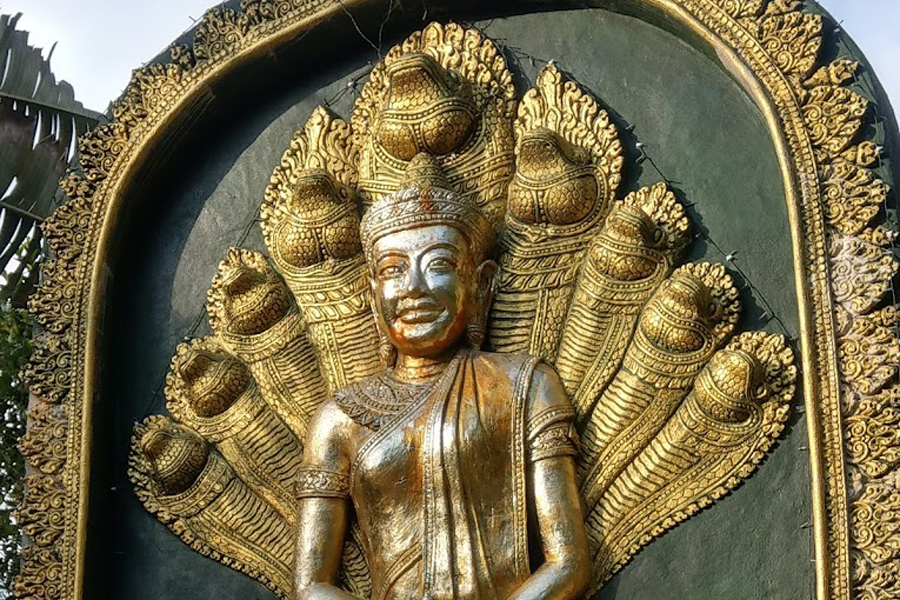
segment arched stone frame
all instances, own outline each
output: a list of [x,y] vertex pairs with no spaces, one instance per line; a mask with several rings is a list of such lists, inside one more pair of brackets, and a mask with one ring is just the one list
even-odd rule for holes
[[[878,154],[873,144],[856,139],[866,112],[866,101],[845,87],[854,69],[841,62],[820,64],[825,29],[820,17],[803,11],[791,0],[624,0],[589,4],[633,13],[648,20],[667,22],[689,32],[739,83],[758,106],[768,127],[781,166],[791,225],[800,320],[804,391],[811,463],[817,599],[867,597],[879,588],[853,590],[851,552],[876,566],[881,543],[868,502],[883,504],[888,513],[877,518],[900,520],[898,500],[879,496],[885,473],[871,463],[891,449],[873,433],[848,431],[841,417],[842,395],[874,396],[878,378],[891,379],[889,337],[880,336],[891,316],[876,309],[887,291],[896,263],[882,247],[889,237],[882,228],[868,228],[884,192],[867,171]],[[358,5],[377,6],[375,1],[254,0],[243,2],[243,11],[222,8],[209,12],[194,32],[193,44],[173,47],[171,64],[152,64],[136,72],[127,91],[113,110],[113,120],[81,141],[82,173],[66,177],[62,186],[72,200],[47,221],[44,229],[55,257],[44,266],[44,283],[30,304],[43,330],[27,374],[34,397],[24,448],[31,470],[22,524],[30,538],[17,594],[23,598],[81,598],[91,443],[91,410],[96,393],[107,262],[128,191],[158,144],[184,127],[193,127],[195,118],[212,99],[213,82],[222,81],[271,54],[311,28],[345,16],[344,11]],[[848,494],[847,436],[864,449],[870,463],[851,465],[861,478],[853,504]],[[841,362],[839,349],[843,343],[882,345],[869,364]],[[548,3],[511,2],[496,10],[544,10]],[[852,173],[835,169],[838,159],[853,167]],[[829,260],[829,238],[840,241]],[[449,15],[466,9],[447,5]],[[879,567],[890,575],[891,563]],[[850,528],[855,514],[856,536]]]

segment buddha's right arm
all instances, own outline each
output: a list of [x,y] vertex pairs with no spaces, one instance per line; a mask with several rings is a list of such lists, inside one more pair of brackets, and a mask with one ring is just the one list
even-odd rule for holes
[[295,545],[294,592],[296,600],[358,600],[335,585],[341,563],[344,542],[348,526],[349,498],[349,474],[350,458],[348,450],[352,421],[330,400],[323,403],[312,418],[305,442],[304,457],[297,477],[298,523]]
[[347,527],[347,500],[339,498],[326,498],[311,497],[300,500],[298,526],[295,554],[295,588],[296,600],[357,600],[355,597],[335,586],[342,555],[342,549]]

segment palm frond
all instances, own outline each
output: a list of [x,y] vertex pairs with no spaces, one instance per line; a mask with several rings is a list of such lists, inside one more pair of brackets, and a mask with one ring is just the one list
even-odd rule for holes
[[86,109],[75,99],[73,87],[65,81],[57,81],[50,68],[51,50],[45,60],[41,49],[28,45],[28,32],[15,29],[21,13],[14,16],[0,14],[0,270],[4,274],[0,288],[0,303],[11,299],[16,304],[22,303],[37,281],[36,262],[41,254],[41,236],[36,225],[52,212],[58,201],[58,181],[73,161],[76,150],[75,140],[96,124],[101,114]]

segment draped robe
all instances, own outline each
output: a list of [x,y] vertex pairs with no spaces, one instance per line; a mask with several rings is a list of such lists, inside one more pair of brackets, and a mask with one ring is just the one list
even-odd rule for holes
[[[573,412],[564,393],[552,398],[531,398],[530,391],[536,360],[528,356],[461,351],[430,386],[406,387],[407,396],[397,399],[396,383],[389,384],[383,375],[354,384],[337,392],[333,400],[357,427],[348,476],[348,490],[357,518],[373,584],[372,600],[504,600],[530,576],[528,525],[528,459],[541,434],[561,425],[570,431]],[[317,453],[308,447],[303,468],[325,470],[336,468],[317,459]],[[574,444],[556,434],[556,449],[541,455],[574,454]],[[312,488],[300,496],[316,496]]]

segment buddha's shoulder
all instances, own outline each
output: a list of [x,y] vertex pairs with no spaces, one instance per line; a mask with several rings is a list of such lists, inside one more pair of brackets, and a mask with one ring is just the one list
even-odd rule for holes
[[533,383],[547,382],[551,384],[559,380],[555,370],[539,358],[525,353],[505,353],[482,351],[472,351],[473,360],[477,367],[494,370],[505,374],[512,382],[523,376],[530,376]]
[[354,423],[370,429],[376,430],[401,411],[417,394],[417,388],[403,386],[392,382],[385,372],[350,383],[335,391],[328,401]]
[[572,410],[568,395],[561,380],[553,367],[533,356],[522,353],[499,353],[478,351],[473,358],[477,363],[484,366],[478,370],[482,372],[489,368],[495,381],[506,380],[510,386],[527,385],[527,395],[526,404],[528,415],[536,415],[552,409],[567,411]]

